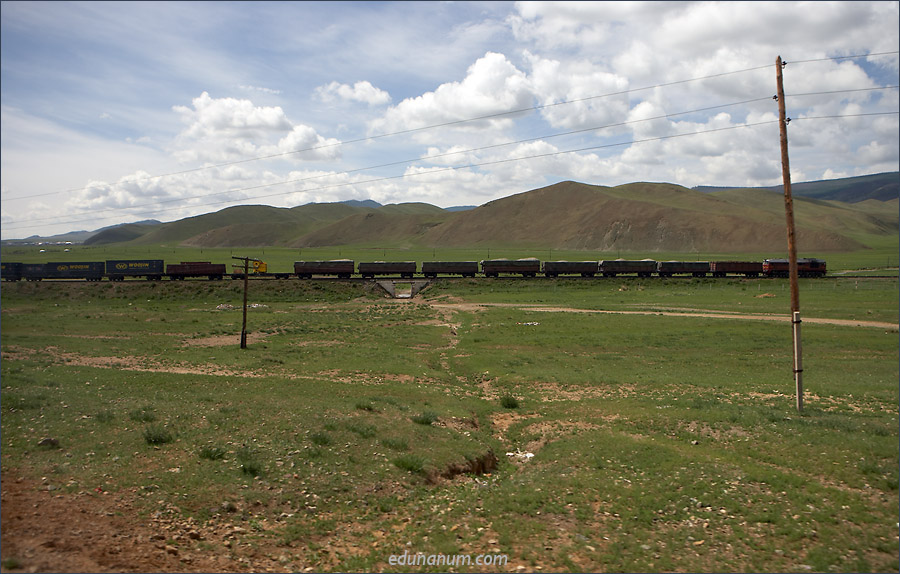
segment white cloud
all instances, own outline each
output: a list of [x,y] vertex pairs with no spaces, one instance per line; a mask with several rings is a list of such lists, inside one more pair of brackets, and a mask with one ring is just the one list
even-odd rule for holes
[[[370,122],[370,133],[388,133],[430,126],[533,107],[534,103],[532,89],[526,75],[515,67],[503,54],[489,52],[470,66],[463,81],[444,83],[433,91],[403,101],[387,110],[383,117]],[[504,116],[479,122],[467,122],[457,127],[463,130],[483,129],[486,125],[494,129],[503,129],[512,125],[512,120]],[[444,136],[431,132],[416,135],[429,142]]]
[[333,159],[340,156],[339,140],[318,135],[314,129],[305,125],[294,125],[287,117],[281,107],[255,106],[251,100],[230,98],[213,98],[205,92],[192,101],[193,107],[174,106],[173,110],[180,115],[187,126],[176,138],[176,154],[183,163],[236,161],[280,154],[289,154],[289,159],[306,161],[320,159]]
[[337,100],[341,100],[365,103],[371,106],[383,105],[391,103],[391,98],[388,93],[375,87],[369,81],[359,81],[352,85],[343,84],[333,81],[330,84],[316,88],[316,93],[321,100],[327,102]]

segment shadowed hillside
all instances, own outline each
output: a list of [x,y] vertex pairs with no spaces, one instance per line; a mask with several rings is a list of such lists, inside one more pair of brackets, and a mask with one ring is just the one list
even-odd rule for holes
[[[92,240],[94,244],[125,241],[134,245],[170,243],[201,247],[247,247],[270,246],[311,247],[350,245],[389,245],[399,247],[463,247],[498,246],[602,251],[757,252],[782,252],[786,240],[783,196],[780,190],[725,188],[701,191],[667,183],[638,183],[609,187],[567,181],[489,202],[469,211],[451,211],[420,202],[381,206],[372,202],[310,204],[289,209],[264,206],[241,206],[165,224],[127,227],[101,233]],[[799,246],[820,252],[859,250],[872,237],[898,235],[898,200],[882,201],[873,199],[851,203],[794,196]]]
[[[729,252],[782,250],[785,242],[783,202],[779,194],[764,192],[746,203],[669,184],[640,183],[610,188],[570,182],[563,182],[544,188],[491,202],[473,211],[464,213],[425,234],[423,241],[426,245],[459,246],[503,243],[508,244],[546,246],[561,249],[656,251],[725,251]],[[812,218],[805,218],[807,225],[799,225],[798,242],[821,251],[842,251],[862,248],[860,243],[826,226],[815,225]],[[856,219],[852,211],[830,206],[823,210],[834,218]],[[795,210],[801,215],[806,210],[805,201],[800,199],[795,202]]]
[[[791,190],[794,197],[801,196],[816,199],[838,201],[849,203],[856,203],[868,200],[888,201],[900,198],[900,173],[896,172],[885,173],[821,181],[792,183]],[[705,192],[715,192],[731,190],[743,190],[754,189],[782,193],[784,186],[775,186],[760,188],[737,188],[701,186],[693,189]]]

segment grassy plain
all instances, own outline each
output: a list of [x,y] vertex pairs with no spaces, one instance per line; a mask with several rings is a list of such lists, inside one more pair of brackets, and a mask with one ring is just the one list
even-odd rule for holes
[[[898,279],[804,280],[800,295],[804,317],[851,323],[803,323],[806,409],[795,411],[789,323],[761,319],[788,313],[785,280],[457,280],[436,282],[413,301],[390,300],[369,282],[258,281],[251,284],[248,349],[239,349],[241,284],[229,281],[4,284],[2,288],[2,466],[4,477],[23,476],[65,497],[102,490],[132,496],[134,515],[166,532],[166,544],[185,555],[212,554],[234,560],[236,570],[420,571],[428,568],[392,566],[388,558],[408,552],[509,556],[507,565],[429,568],[437,571],[898,571]],[[4,563],[28,568],[28,559],[3,549]],[[186,520],[203,534],[196,539],[177,529]],[[37,446],[47,436],[60,444]]]

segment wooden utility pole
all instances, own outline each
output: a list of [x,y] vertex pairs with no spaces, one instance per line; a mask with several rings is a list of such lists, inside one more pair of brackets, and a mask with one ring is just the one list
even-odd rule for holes
[[243,318],[240,345],[241,349],[247,349],[247,312],[248,290],[249,262],[252,261],[260,261],[257,259],[246,257],[234,257],[233,255],[232,259],[240,260],[244,262],[243,271],[244,286],[243,295]]
[[793,338],[794,375],[796,387],[796,406],[799,413],[803,407],[802,364],[802,352],[800,334],[799,287],[797,255],[791,186],[787,133],[787,124],[790,120],[786,116],[786,109],[783,85],[783,69],[786,65],[779,55],[776,60],[777,99],[779,111],[780,141],[787,229],[789,264],[789,273]]

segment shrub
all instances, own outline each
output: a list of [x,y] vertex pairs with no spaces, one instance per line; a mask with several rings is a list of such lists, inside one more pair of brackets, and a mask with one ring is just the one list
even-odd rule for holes
[[164,427],[159,425],[151,425],[144,428],[143,435],[147,444],[152,445],[166,444],[173,441],[173,437],[170,431]]
[[515,409],[519,407],[519,403],[517,399],[510,395],[506,395],[501,398],[501,404],[504,408],[511,409]]
[[240,465],[240,469],[242,473],[252,476],[259,476],[262,472],[262,463],[258,460],[253,452],[248,447],[243,447],[237,451],[236,457]]

